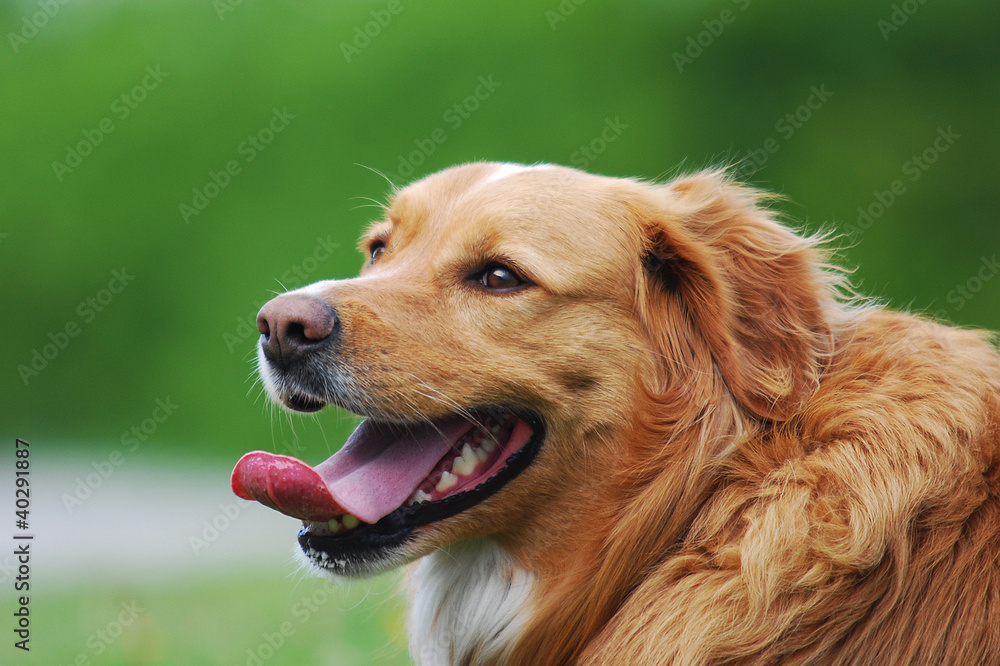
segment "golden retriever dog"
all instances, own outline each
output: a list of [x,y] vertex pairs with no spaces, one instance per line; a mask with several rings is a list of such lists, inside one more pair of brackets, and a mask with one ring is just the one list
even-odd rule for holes
[[358,278],[320,282],[276,297],[260,310],[259,369],[269,396],[291,411],[312,412],[332,404],[366,418],[338,453],[315,467],[291,457],[255,451],[243,457],[232,474],[234,491],[303,521],[299,542],[304,557],[317,571],[333,577],[363,577],[411,562],[411,655],[421,664],[1000,664],[1000,359],[987,335],[884,309],[850,295],[816,238],[802,238],[762,207],[763,195],[710,171],[660,184],[592,175],[559,166],[475,163],[444,170],[399,190],[361,242],[365,263]]

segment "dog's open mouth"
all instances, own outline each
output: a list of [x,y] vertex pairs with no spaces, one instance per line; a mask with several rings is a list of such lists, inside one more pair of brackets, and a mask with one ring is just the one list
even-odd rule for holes
[[302,394],[293,394],[285,399],[286,406],[296,411],[308,413],[318,411],[325,407],[327,403]]
[[408,426],[365,419],[338,452],[315,468],[296,458],[259,451],[244,454],[232,473],[232,488],[239,497],[255,500],[304,522],[298,538],[304,551],[316,564],[332,569],[346,569],[380,551],[402,544],[414,528],[458,514],[494,494],[530,464],[544,435],[542,421],[534,414],[493,408]]

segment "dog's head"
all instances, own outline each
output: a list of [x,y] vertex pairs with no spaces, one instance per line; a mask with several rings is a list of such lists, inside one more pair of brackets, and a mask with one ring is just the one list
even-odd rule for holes
[[235,492],[304,520],[299,543],[314,565],[336,574],[365,575],[392,567],[458,540],[491,535],[513,548],[541,542],[567,528],[584,529],[607,503],[605,481],[633,461],[630,446],[640,426],[690,423],[722,402],[753,420],[785,420],[794,415],[815,389],[829,342],[824,312],[827,292],[812,244],[778,225],[756,206],[756,195],[712,172],[662,185],[595,176],[562,167],[478,163],[441,171],[401,190],[360,243],[365,262],[359,278],[321,282],[276,297],[260,310],[260,372],[270,397],[292,411],[311,412],[333,404],[366,418],[339,453],[314,468],[289,457],[253,452],[240,461],[232,477]]

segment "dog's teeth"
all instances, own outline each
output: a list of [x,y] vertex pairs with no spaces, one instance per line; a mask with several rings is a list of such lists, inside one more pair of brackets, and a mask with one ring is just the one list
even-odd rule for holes
[[456,476],[469,476],[473,471],[476,463],[469,463],[467,459],[463,457],[459,457],[453,462],[452,471]]
[[423,490],[418,489],[411,497],[411,503],[417,503],[430,500],[431,496]]
[[481,448],[488,454],[494,452],[498,446],[498,442],[493,436],[484,438],[481,444]]
[[455,486],[458,482],[458,477],[451,472],[445,471],[436,485],[435,488],[438,492],[443,492]]
[[452,471],[455,475],[468,476],[473,472],[479,460],[471,445],[465,444],[462,450],[462,455],[453,461]]
[[330,530],[335,533],[341,529],[341,523],[336,519],[330,519],[327,524]]
[[342,517],[341,521],[344,527],[349,530],[357,527],[359,523],[359,519],[351,514],[346,514]]
[[494,436],[498,435],[502,426],[499,423],[488,429],[490,433]]
[[476,455],[479,462],[485,462],[489,454],[482,448],[476,447],[478,448],[474,449]]

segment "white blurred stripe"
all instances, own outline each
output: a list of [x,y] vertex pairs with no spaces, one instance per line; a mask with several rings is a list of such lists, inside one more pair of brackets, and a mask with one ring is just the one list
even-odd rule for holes
[[[94,462],[108,470],[107,456],[72,458],[47,452],[40,442],[33,442],[31,460],[31,505],[28,531],[10,530],[35,535],[31,545],[31,576],[41,584],[49,581],[100,577],[138,581],[164,577],[213,575],[225,570],[256,568],[274,573],[297,571],[293,558],[299,522],[258,504],[241,500],[232,493],[229,482],[231,468],[205,468],[193,460],[188,470],[175,464],[161,465],[128,456],[103,480]],[[68,511],[65,498],[86,494],[77,487],[89,479],[92,486],[100,478],[100,483],[82,503]],[[0,556],[0,582],[9,578],[12,561],[7,554]],[[6,468],[3,486],[12,488],[13,469]],[[0,503],[13,505],[13,490]]]

